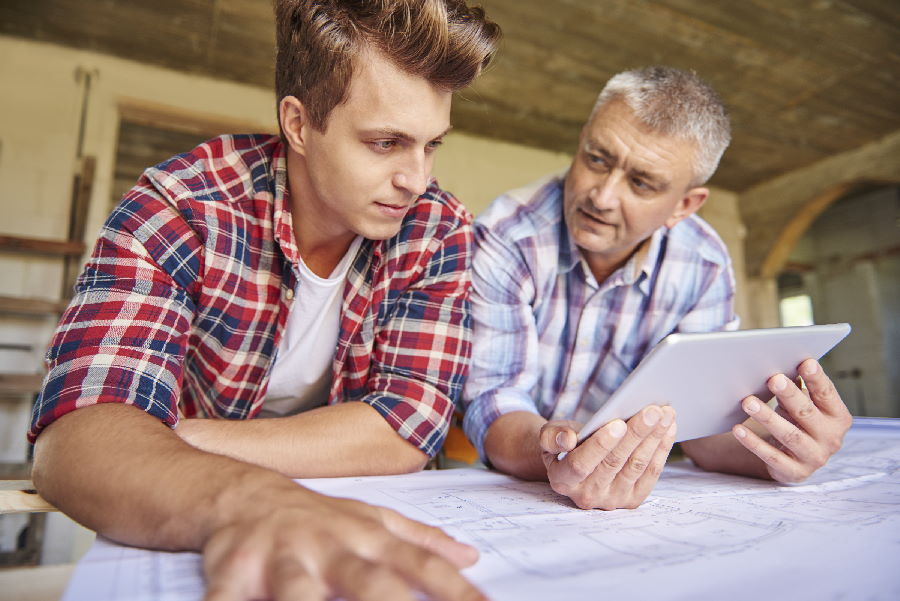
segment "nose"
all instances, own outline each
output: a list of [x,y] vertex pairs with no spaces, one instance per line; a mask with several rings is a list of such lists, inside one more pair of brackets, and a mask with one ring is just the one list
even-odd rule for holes
[[416,197],[420,196],[425,192],[430,176],[430,161],[424,152],[420,153],[416,152],[405,158],[404,162],[395,174],[393,180],[395,186],[408,191]]
[[617,207],[619,203],[619,196],[618,189],[619,179],[613,172],[597,179],[590,191],[589,198],[592,205],[598,211],[613,209]]

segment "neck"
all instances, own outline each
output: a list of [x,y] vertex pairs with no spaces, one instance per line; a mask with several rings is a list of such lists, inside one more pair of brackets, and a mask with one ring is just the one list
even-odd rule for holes
[[609,276],[626,263],[631,254],[627,255],[623,258],[617,259],[611,259],[592,253],[591,254],[585,253],[584,255],[585,261],[598,284],[602,284]]
[[329,222],[312,184],[304,158],[288,147],[286,153],[288,185],[294,233],[298,252],[307,267],[317,275],[324,278],[328,277],[346,253],[356,236],[354,232],[338,227]]
[[627,263],[632,256],[637,257],[637,261],[642,261],[649,251],[650,243],[650,238],[648,238],[630,250],[623,254],[613,256],[597,253],[590,253],[582,251],[586,262],[598,284],[602,284],[605,280],[617,270]]

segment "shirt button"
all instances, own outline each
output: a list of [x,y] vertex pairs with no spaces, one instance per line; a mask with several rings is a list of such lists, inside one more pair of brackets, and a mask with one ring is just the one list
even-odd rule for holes
[[289,289],[285,291],[285,296],[288,301],[293,300],[294,296],[294,292],[293,289]]

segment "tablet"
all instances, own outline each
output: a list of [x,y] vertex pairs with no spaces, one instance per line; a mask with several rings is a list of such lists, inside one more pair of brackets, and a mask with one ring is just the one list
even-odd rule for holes
[[651,350],[609,399],[580,430],[577,441],[582,441],[603,425],[616,418],[628,419],[650,404],[673,406],[677,413],[678,432],[676,442],[725,432],[748,417],[739,405],[744,397],[753,394],[765,401],[772,397],[765,383],[774,374],[781,373],[792,379],[797,376],[797,366],[807,358],[819,359],[851,332],[849,324],[837,324],[703,333],[678,333],[669,335]]

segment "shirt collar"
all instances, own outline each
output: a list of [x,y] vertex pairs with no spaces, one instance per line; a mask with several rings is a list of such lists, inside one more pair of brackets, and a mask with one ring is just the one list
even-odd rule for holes
[[293,217],[290,201],[290,191],[288,182],[286,153],[284,143],[279,141],[272,157],[271,172],[271,177],[273,181],[274,194],[273,203],[273,223],[274,237],[286,259],[293,265],[299,264],[299,254],[293,226]]

